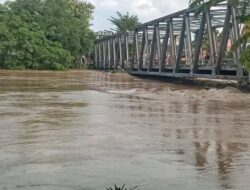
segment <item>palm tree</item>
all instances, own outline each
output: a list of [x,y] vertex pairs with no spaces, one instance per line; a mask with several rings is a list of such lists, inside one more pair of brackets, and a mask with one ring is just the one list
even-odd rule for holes
[[139,20],[137,16],[135,15],[130,15],[128,12],[124,15],[119,12],[117,12],[117,17],[112,17],[108,20],[117,28],[113,29],[114,30],[118,32],[121,32],[132,31],[135,27],[136,26],[139,24]]

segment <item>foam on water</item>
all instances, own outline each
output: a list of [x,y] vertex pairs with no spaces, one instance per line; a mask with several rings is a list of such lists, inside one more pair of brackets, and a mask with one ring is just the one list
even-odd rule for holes
[[134,94],[139,90],[135,89],[129,89],[127,90],[108,90],[107,93],[113,94],[117,94],[130,95]]

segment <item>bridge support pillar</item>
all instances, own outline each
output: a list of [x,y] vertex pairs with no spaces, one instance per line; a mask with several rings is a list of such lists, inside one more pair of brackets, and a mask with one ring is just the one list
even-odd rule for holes
[[143,27],[143,34],[142,38],[141,47],[140,55],[138,67],[138,72],[140,72],[142,68],[144,60],[144,53],[145,45],[146,35],[146,31]]
[[134,39],[133,50],[133,54],[131,66],[131,70],[134,70],[135,68],[135,64],[138,68],[139,62],[138,64],[139,51],[138,36],[138,30],[135,30],[134,35]]
[[161,48],[160,33],[159,24],[160,23],[156,24],[155,28],[156,36],[156,47],[157,51],[155,52],[157,52],[157,56],[158,62],[159,72],[162,72],[161,56]]
[[116,38],[113,38],[112,42],[113,54],[113,69],[117,69],[117,60],[116,45]]
[[108,52],[108,68],[110,71],[111,67],[111,54],[110,43],[110,39],[107,40],[107,44],[108,48],[107,46]]
[[124,38],[125,44],[126,58],[126,65],[123,67],[128,68],[129,68],[129,44],[128,37],[128,33],[126,33]]
[[104,41],[103,44],[103,69],[106,70],[106,41]]
[[120,68],[124,69],[123,68],[123,62],[122,47],[122,43],[121,36],[122,35],[118,36],[118,42],[119,56],[119,64]]
[[94,51],[95,56],[94,61],[94,67],[96,70],[97,66],[97,44],[95,44]]
[[98,61],[98,69],[101,69],[102,56],[101,47],[101,42],[98,46],[99,55],[98,58],[99,58]]

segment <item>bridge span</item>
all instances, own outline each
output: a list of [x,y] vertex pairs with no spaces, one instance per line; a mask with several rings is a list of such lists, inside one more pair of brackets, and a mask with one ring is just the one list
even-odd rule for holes
[[[186,9],[151,21],[137,26],[132,32],[116,33],[106,36],[99,37],[95,44],[95,58],[94,65],[96,69],[106,70],[123,69],[131,74],[138,75],[144,75],[193,78],[194,77],[239,80],[245,79],[250,81],[250,75],[240,63],[241,52],[246,51],[246,43],[237,48],[232,48],[232,44],[238,41],[244,27],[244,25],[238,23],[237,17],[242,9],[242,5],[236,6],[232,5],[225,1],[197,16],[195,15],[196,9]],[[250,12],[249,5],[245,10]]]

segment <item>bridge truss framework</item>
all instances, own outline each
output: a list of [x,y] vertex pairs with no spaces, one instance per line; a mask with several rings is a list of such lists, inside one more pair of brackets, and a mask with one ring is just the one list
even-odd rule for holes
[[[130,74],[141,75],[155,75],[177,77],[199,77],[210,78],[239,79],[246,78],[248,74],[241,65],[239,59],[242,51],[245,51],[246,43],[237,48],[231,48],[231,45],[238,41],[244,26],[238,23],[237,17],[241,10],[241,6],[233,6],[226,1],[197,16],[195,16],[196,10],[192,9],[186,9],[157,19],[140,25],[135,28],[133,32],[122,33],[118,33],[111,35],[102,37],[95,42],[95,59],[94,64],[95,68],[104,70],[119,69],[127,70]],[[250,13],[250,6],[245,9]]]

